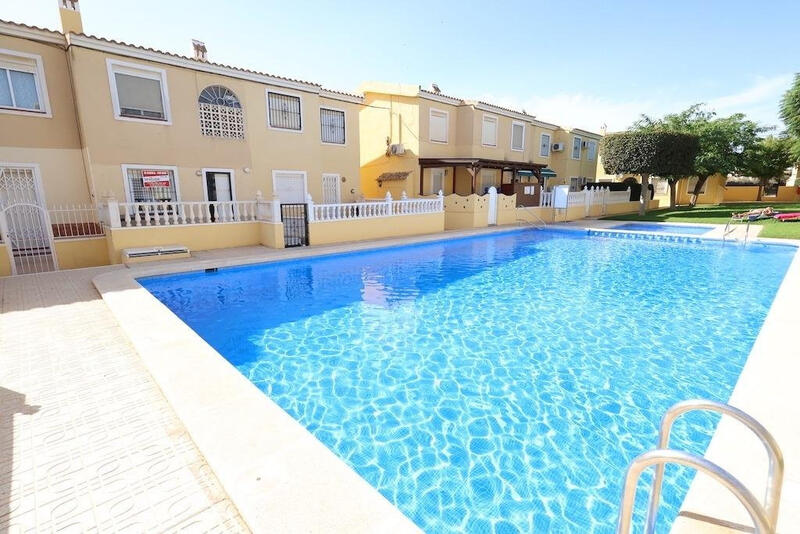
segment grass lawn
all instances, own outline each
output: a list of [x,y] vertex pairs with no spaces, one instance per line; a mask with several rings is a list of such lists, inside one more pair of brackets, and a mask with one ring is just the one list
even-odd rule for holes
[[[793,212],[800,212],[800,203],[775,203],[764,202],[760,203],[737,203],[714,205],[699,205],[693,208],[683,206],[672,209],[662,209],[650,211],[642,218],[637,214],[629,214],[606,217],[606,219],[632,221],[674,222],[691,223],[724,224],[730,219],[731,213],[742,212],[771,205],[775,210],[782,213]],[[773,219],[752,222],[764,227],[759,236],[774,238],[800,239],[800,222],[780,222]]]

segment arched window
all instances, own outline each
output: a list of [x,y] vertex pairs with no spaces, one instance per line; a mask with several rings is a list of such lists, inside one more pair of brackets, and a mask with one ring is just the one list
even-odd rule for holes
[[242,107],[236,95],[225,87],[216,85],[207,87],[202,91],[198,99],[201,131],[204,136],[239,139],[244,139],[244,121]]

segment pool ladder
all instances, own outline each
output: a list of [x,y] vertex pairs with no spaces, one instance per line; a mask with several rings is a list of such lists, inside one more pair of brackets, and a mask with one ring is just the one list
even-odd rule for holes
[[[651,465],[656,465],[656,470],[651,487],[645,533],[652,534],[655,530],[664,474],[665,465],[669,463],[691,467],[708,475],[729,490],[745,508],[754,523],[756,534],[774,534],[776,531],[784,468],[783,455],[773,436],[756,420],[744,412],[729,405],[709,400],[688,400],[674,405],[666,412],[661,421],[658,448],[644,453],[633,460],[628,468],[624,484],[617,526],[617,534],[629,534],[637,484],[642,472]],[[758,500],[737,478],[716,464],[699,455],[683,451],[669,449],[669,439],[673,423],[679,416],[692,411],[709,411],[732,417],[742,423],[754,433],[766,448],[769,464],[766,492],[763,505]]]
[[[741,222],[731,217],[727,223],[724,229],[723,236],[723,243],[726,242],[728,236],[735,231],[735,227],[731,225],[736,222]],[[746,245],[748,241],[751,221],[748,219],[746,222],[746,227],[744,240],[742,245]]]
[[[524,212],[530,214],[533,218],[533,220],[529,220],[521,217],[516,218],[519,225],[526,224],[534,225],[533,226],[538,229],[542,229],[546,228],[546,224],[544,220],[540,217],[534,213],[527,210]],[[520,205],[516,208],[526,208],[528,207]]]

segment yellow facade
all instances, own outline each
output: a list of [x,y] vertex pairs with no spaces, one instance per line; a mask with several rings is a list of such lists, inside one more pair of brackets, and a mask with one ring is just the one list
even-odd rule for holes
[[435,233],[444,231],[444,213],[426,213],[428,214],[409,215],[397,217],[385,217],[332,221],[317,221],[309,224],[309,236],[311,245],[318,245],[366,240],[418,235]]
[[[557,179],[551,179],[547,184],[570,183],[571,176],[593,181],[596,172],[600,135],[582,130],[564,128],[537,120],[531,115],[482,102],[468,101],[422,90],[417,86],[372,82],[361,85],[365,100],[359,115],[361,142],[360,152],[362,189],[368,198],[381,198],[389,191],[395,199],[404,192],[409,196],[435,195],[431,168],[424,169],[421,184],[419,158],[470,158],[547,165],[558,174]],[[465,167],[446,166],[435,172],[444,172],[442,190],[444,194],[468,195],[473,192],[472,177]],[[486,187],[510,181],[510,173],[501,174],[498,169],[484,169],[476,180],[478,186]],[[582,146],[578,158],[573,159],[569,149],[575,136],[594,144],[592,156],[587,148]],[[446,117],[446,132],[431,133],[433,114]],[[400,172],[409,174],[404,179],[378,182],[380,175]],[[513,128],[522,129],[522,139],[518,145],[512,146]],[[495,136],[484,137],[484,120],[494,125]],[[404,154],[391,154],[391,145],[402,145]],[[542,150],[542,134],[549,136],[548,149]],[[553,143],[561,143],[565,148],[560,151],[552,151]]]

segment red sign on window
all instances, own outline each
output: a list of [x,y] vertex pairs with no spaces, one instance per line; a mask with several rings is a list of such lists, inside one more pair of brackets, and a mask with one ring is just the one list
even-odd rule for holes
[[142,171],[142,177],[143,187],[170,187],[170,171],[156,170]]

